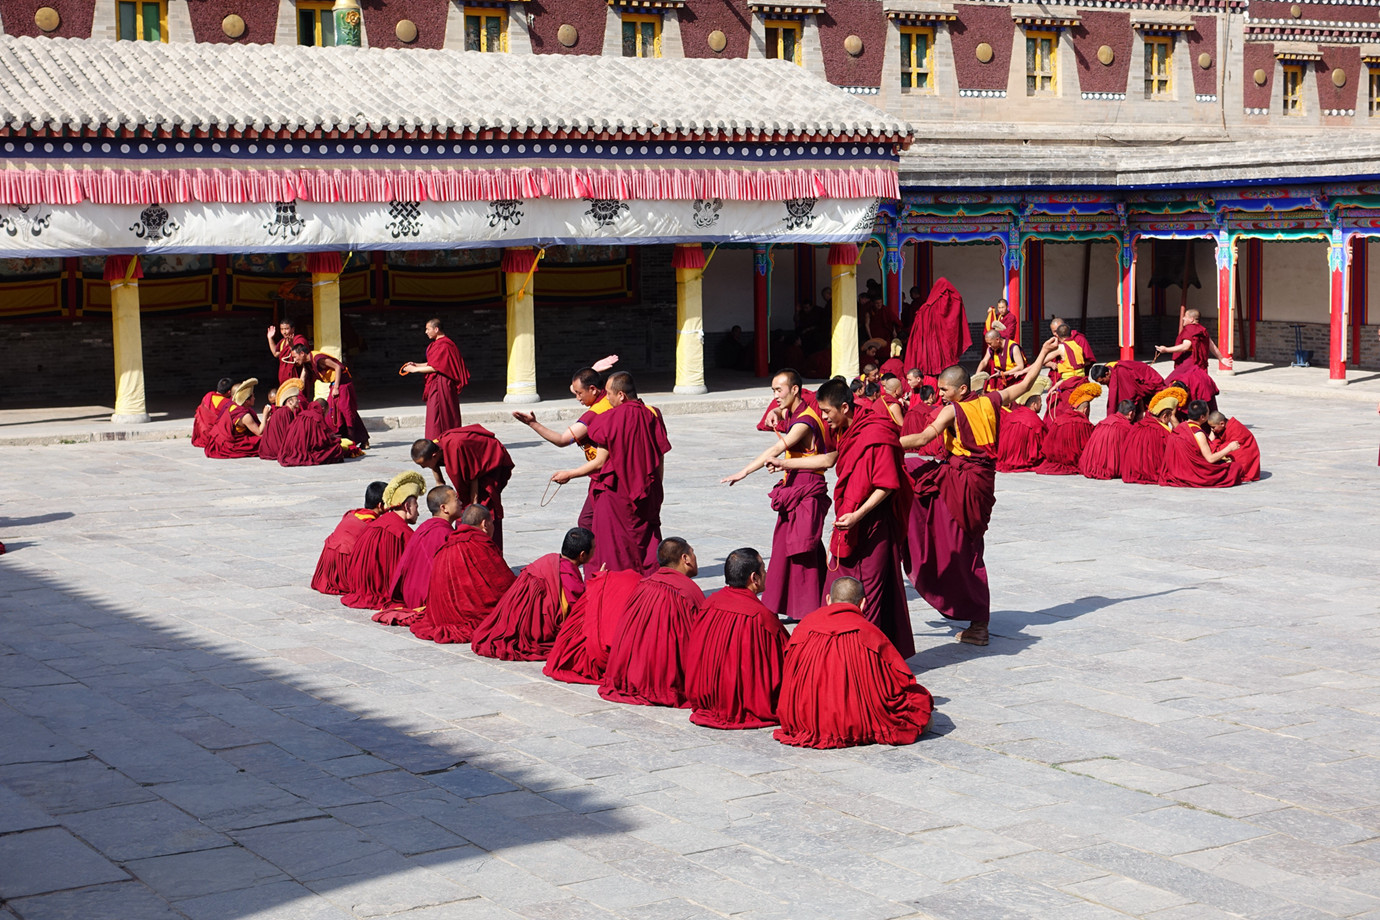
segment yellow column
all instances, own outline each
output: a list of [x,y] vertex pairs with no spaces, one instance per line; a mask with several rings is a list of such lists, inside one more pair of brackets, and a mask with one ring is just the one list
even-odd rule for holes
[[677,310],[676,376],[674,390],[678,394],[702,394],[707,392],[704,369],[704,326],[703,322],[702,277],[706,265],[702,244],[677,244],[673,257],[676,276]]
[[830,247],[829,257],[832,303],[832,375],[853,379],[859,372],[859,334],[856,283],[858,248],[852,244],[835,244]]
[[540,401],[536,383],[534,300],[533,285],[538,256],[530,247],[513,247],[505,250],[502,265],[505,277],[507,328],[507,386],[504,403],[535,403]]
[[312,272],[313,314],[313,350],[324,352],[343,362],[343,342],[340,312],[340,272]]
[[111,279],[112,331],[116,386],[114,407],[111,422],[117,424],[148,423],[150,419],[146,409],[138,280],[135,276],[138,266],[137,257],[127,257],[129,262],[108,266],[107,276],[113,273],[117,276]]

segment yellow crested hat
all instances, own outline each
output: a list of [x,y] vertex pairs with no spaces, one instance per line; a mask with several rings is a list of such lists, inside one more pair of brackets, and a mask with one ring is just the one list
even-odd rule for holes
[[414,470],[402,473],[392,479],[385,488],[383,495],[383,501],[385,508],[391,509],[403,505],[408,498],[419,497],[426,491],[425,479],[420,472]]
[[1038,411],[1042,404],[1041,394],[1033,389],[1015,400],[1020,404],[1034,411]]
[[248,378],[235,386],[232,390],[230,395],[232,402],[238,405],[244,405],[248,399],[252,396],[254,389],[258,383],[257,378]]
[[1101,395],[1102,389],[1100,385],[1094,382],[1086,382],[1076,387],[1071,394],[1069,398],[1069,404],[1074,407],[1090,402]]
[[977,392],[983,389],[986,383],[990,378],[990,373],[979,371],[972,374],[970,377],[969,387],[972,392]]
[[287,400],[293,396],[300,396],[302,392],[302,382],[298,379],[294,378],[281,383],[276,392],[276,405],[282,406]]
[[1157,414],[1170,407],[1169,401],[1173,402],[1175,408],[1181,408],[1187,404],[1189,396],[1186,390],[1179,386],[1169,386],[1156,393],[1149,401],[1150,410],[1151,414]]

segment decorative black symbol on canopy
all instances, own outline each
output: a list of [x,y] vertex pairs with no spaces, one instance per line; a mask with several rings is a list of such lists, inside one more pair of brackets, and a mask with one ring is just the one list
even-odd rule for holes
[[707,228],[712,226],[718,221],[723,204],[722,198],[696,200],[693,205],[694,213],[694,222],[698,228]]
[[793,230],[803,228],[809,229],[818,216],[812,212],[817,202],[817,198],[793,198],[785,200],[784,205],[786,209],[787,215],[783,220],[786,225],[785,230]]
[[622,214],[630,209],[627,203],[614,199],[603,199],[587,198],[586,201],[591,205],[584,215],[592,217],[598,227],[607,227],[612,225]]
[[288,236],[295,237],[299,236],[305,227],[305,221],[297,214],[296,201],[276,203],[274,216],[262,225],[270,237],[282,236],[285,240]]
[[169,238],[182,228],[172,218],[166,209],[155,203],[148,206],[141,212],[137,221],[128,228],[140,239],[156,240]]
[[490,208],[487,216],[489,226],[493,228],[502,224],[504,230],[508,229],[510,224],[515,227],[520,225],[524,214],[522,207],[525,201],[518,199],[500,199],[489,202]]
[[385,225],[395,239],[406,236],[417,237],[420,233],[422,224],[419,201],[404,201],[394,200],[389,202],[389,215],[394,219]]

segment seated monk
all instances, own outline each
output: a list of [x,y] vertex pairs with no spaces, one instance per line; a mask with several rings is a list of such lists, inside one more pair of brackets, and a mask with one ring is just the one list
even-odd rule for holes
[[933,702],[929,692],[920,685],[889,639],[860,613],[864,598],[860,581],[843,576],[833,581],[824,607],[807,615],[796,628],[785,648],[783,673],[777,714],[781,727],[774,732],[774,739],[788,745],[816,748],[836,748],[877,743],[895,745],[915,743],[930,720]]
[[903,427],[905,406],[901,398],[904,384],[894,375],[888,374],[882,377],[878,404],[884,407],[892,421],[899,427]]
[[1151,397],[1166,386],[1164,378],[1148,364],[1132,360],[1123,359],[1093,366],[1089,371],[1089,378],[1103,386],[1108,395],[1107,418],[1118,413],[1121,402],[1129,400],[1133,403],[1137,414],[1144,411]]
[[259,457],[263,460],[275,461],[279,459],[280,453],[288,432],[300,408],[301,382],[294,378],[281,384],[276,392],[274,403],[266,410],[260,442]]
[[697,561],[693,548],[682,538],[670,537],[661,541],[657,549],[658,570],[644,579],[630,598],[619,620],[599,694],[606,700],[641,705],[658,705],[683,708],[689,705],[685,692],[684,649],[694,621],[706,598],[691,579],[698,573]]
[[1177,410],[1188,402],[1187,393],[1179,387],[1168,387],[1151,397],[1148,414],[1134,425],[1126,437],[1120,464],[1122,481],[1130,483],[1145,484],[1158,484],[1168,436],[1178,422]]
[[223,377],[218,382],[214,390],[206,394],[194,413],[191,441],[192,446],[205,449],[207,433],[220,417],[232,404],[229,394],[234,384],[233,378]]
[[545,675],[559,681],[599,685],[602,681],[607,665],[611,645],[623,610],[629,597],[642,581],[641,573],[631,570],[595,572],[587,581],[585,593],[572,605],[570,612],[562,623],[555,643],[543,669]]
[[1186,406],[1184,419],[1168,436],[1161,469],[1160,485],[1177,487],[1224,488],[1240,484],[1243,467],[1230,463],[1229,458],[1240,446],[1237,442],[1228,443],[1221,450],[1212,451],[1204,428],[1209,411],[1207,401],[1193,400]]
[[1132,399],[1123,399],[1116,411],[1095,425],[1079,461],[1079,471],[1086,479],[1107,480],[1119,478],[1121,474],[1120,463],[1125,441],[1132,428],[1132,421],[1137,411],[1137,403]]
[[[1043,447],[1046,436],[1045,424],[1039,413],[1041,405],[1041,395],[1033,392],[1027,394],[1011,406],[1002,408],[1001,435],[998,444],[998,457],[995,467],[998,472],[1026,472],[1035,470],[1044,462]],[[939,444],[942,451],[942,440],[937,438],[930,445]]]
[[[919,382],[923,377],[918,369],[911,369],[907,374],[907,380],[912,383],[913,390],[904,417],[901,430],[901,436],[919,433],[925,429],[942,408],[933,385]],[[939,457],[943,452],[943,444],[936,439],[921,448],[907,449],[906,454],[910,457]]]
[[1239,445],[1238,449],[1231,454],[1230,462],[1241,467],[1240,482],[1252,482],[1260,480],[1260,451],[1256,440],[1250,430],[1234,418],[1229,418],[1222,413],[1214,411],[1208,414],[1206,422],[1212,436],[1209,447],[1214,451],[1219,451],[1232,441]]
[[349,558],[358,540],[368,525],[383,512],[382,496],[387,483],[375,481],[366,488],[363,507],[347,512],[330,535],[325,540],[311,583],[311,588],[323,594],[340,595],[346,593],[345,581],[348,569]]
[[351,555],[346,580],[347,592],[340,598],[343,605],[359,609],[381,609],[390,600],[394,572],[413,533],[412,524],[418,519],[418,500],[425,489],[425,480],[414,470],[395,476],[385,489],[383,499],[385,512],[368,525]]
[[261,425],[257,415],[253,412],[254,388],[258,382],[256,378],[249,378],[236,386],[231,393],[231,404],[216,422],[208,431],[204,451],[207,458],[226,459],[250,457],[257,455],[260,441]]
[[[346,455],[341,439],[329,420],[326,400],[318,400],[300,406],[299,411],[289,427],[279,451],[278,462],[285,467],[310,466],[341,462]],[[357,449],[349,451],[349,456],[359,456],[362,452]]]
[[542,556],[524,568],[491,612],[473,629],[472,650],[480,656],[507,660],[530,661],[545,660],[551,651],[560,628],[571,607],[585,591],[581,568],[593,555],[594,534],[586,528],[575,527],[566,532],[560,552]]
[[1094,427],[1088,417],[1092,400],[1101,395],[1101,388],[1097,383],[1086,382],[1074,387],[1068,398],[1068,406],[1073,411],[1065,411],[1058,415],[1048,430],[1042,448],[1045,460],[1034,472],[1046,475],[1078,475],[1081,456],[1091,436]]
[[686,693],[692,708],[690,722],[717,729],[748,729],[777,724],[775,709],[780,687],[784,647],[789,636],[775,615],[757,597],[765,589],[765,565],[759,553],[749,547],[732,551],[723,565],[726,587],[711,596],[693,625],[685,650]]
[[475,504],[465,508],[460,518],[460,524],[435,554],[426,607],[421,617],[409,626],[417,638],[444,644],[467,643],[471,641],[475,626],[488,615],[515,581],[515,577],[492,540],[492,515],[484,506]]
[[453,531],[454,523],[460,516],[462,509],[457,493],[450,486],[436,486],[427,493],[427,505],[432,517],[418,527],[406,546],[393,574],[390,602],[372,617],[373,621],[392,626],[409,626],[421,617],[427,602],[435,555]]

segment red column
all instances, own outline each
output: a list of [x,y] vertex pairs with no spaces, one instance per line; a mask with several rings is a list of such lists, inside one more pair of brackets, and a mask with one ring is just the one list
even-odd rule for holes
[[370,269],[375,306],[380,308],[386,305],[386,274],[387,268],[385,251],[380,251],[371,252],[371,265]]
[[1006,278],[1005,295],[1009,307],[1016,319],[1016,328],[1013,339],[1017,342],[1021,342],[1022,294],[1022,261],[1019,243],[1012,244],[1008,242],[1005,257]]
[[1346,381],[1346,363],[1343,356],[1345,329],[1345,309],[1347,248],[1340,229],[1334,229],[1329,247],[1330,296],[1329,380]]
[[1136,237],[1129,234],[1123,242],[1121,261],[1120,331],[1119,339],[1121,360],[1134,360],[1135,347],[1136,283]]
[[1231,371],[1234,341],[1233,303],[1234,297],[1235,247],[1233,239],[1224,231],[1219,233],[1216,238],[1218,329],[1218,349],[1222,356],[1218,366],[1219,370]]
[[225,311],[230,310],[229,278],[229,256],[223,254],[213,256],[214,302],[214,310]]
[[766,377],[769,372],[769,341],[770,337],[769,300],[770,264],[768,247],[764,245],[755,245],[753,251],[754,330],[755,372],[758,377]]
[[1350,331],[1350,346],[1348,354],[1352,365],[1359,365],[1360,361],[1362,328],[1365,324],[1368,302],[1368,239],[1360,234],[1351,237],[1349,250],[1350,262],[1348,274],[1349,282],[1347,309]]

